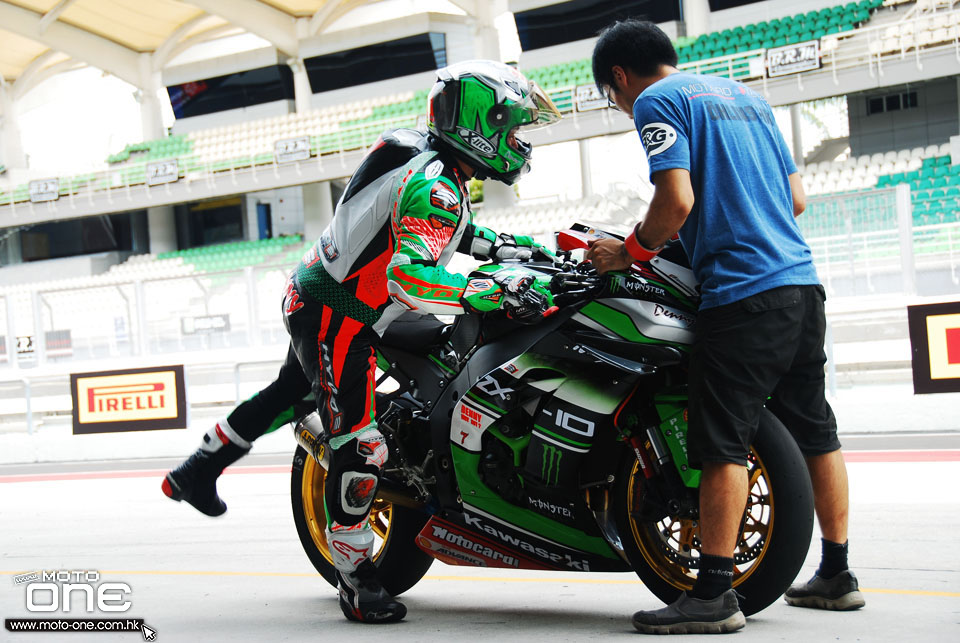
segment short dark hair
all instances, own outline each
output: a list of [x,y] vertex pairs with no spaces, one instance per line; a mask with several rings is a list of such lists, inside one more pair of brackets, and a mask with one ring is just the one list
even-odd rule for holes
[[652,22],[632,19],[615,22],[602,30],[593,51],[592,62],[593,75],[598,89],[602,92],[605,86],[613,86],[612,66],[620,66],[631,71],[640,76],[652,76],[657,74],[661,65],[676,66],[678,61],[677,54],[668,36]]

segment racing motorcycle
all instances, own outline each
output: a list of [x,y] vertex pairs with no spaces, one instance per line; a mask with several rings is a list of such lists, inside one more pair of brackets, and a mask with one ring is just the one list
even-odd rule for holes
[[[394,596],[409,590],[425,575],[434,559],[455,565],[576,572],[634,572],[657,597],[668,604],[693,585],[699,564],[698,489],[701,472],[687,464],[687,365],[699,295],[681,247],[668,247],[649,262],[635,264],[630,271],[599,276],[589,263],[575,263],[569,252],[593,236],[614,236],[579,225],[557,236],[564,260],[523,264],[531,274],[548,277],[557,308],[536,325],[519,325],[499,313],[460,315],[452,325],[425,316],[391,323],[378,348],[377,422],[390,450],[370,517],[378,540],[375,561],[382,584]],[[749,494],[736,547],[734,585],[747,616],[775,602],[795,578],[808,553],[813,525],[813,494],[804,459],[784,426],[765,409],[749,457]],[[293,425],[299,446],[293,458],[291,494],[293,514],[302,546],[319,573],[333,586],[337,584],[325,532],[324,492],[326,463],[322,426],[315,412]]]

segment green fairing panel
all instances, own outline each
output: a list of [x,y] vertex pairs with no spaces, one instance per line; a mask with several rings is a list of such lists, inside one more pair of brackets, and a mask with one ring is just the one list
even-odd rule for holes
[[661,420],[660,431],[671,453],[673,460],[684,483],[687,487],[696,488],[700,485],[701,471],[688,466],[687,441],[688,427],[687,416],[688,400],[685,395],[662,395],[656,397],[654,401],[657,412]]
[[648,337],[640,333],[630,316],[623,312],[612,308],[594,300],[581,308],[580,313],[605,327],[626,340],[639,343],[667,345],[674,346],[679,349],[685,350],[684,346],[675,343]]
[[530,511],[511,504],[501,498],[481,481],[478,474],[481,455],[464,450],[455,443],[450,443],[456,473],[462,497],[465,502],[515,525],[548,539],[572,548],[617,560],[618,556],[602,537],[589,536],[577,530]]

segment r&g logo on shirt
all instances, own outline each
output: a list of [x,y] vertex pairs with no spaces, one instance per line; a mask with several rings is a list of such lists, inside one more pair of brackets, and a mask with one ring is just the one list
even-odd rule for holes
[[645,125],[641,130],[640,134],[642,143],[647,153],[648,158],[654,156],[663,152],[670,148],[677,140],[677,134],[675,130],[670,124],[658,122]]

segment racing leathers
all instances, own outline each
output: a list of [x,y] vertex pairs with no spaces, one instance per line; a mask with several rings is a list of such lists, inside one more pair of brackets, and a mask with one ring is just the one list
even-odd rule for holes
[[498,235],[472,222],[465,179],[454,157],[442,148],[433,148],[427,134],[403,129],[385,133],[369,152],[345,188],[329,227],[306,253],[288,280],[283,302],[284,317],[293,350],[313,388],[331,459],[325,485],[328,542],[340,583],[341,605],[349,619],[367,620],[358,603],[361,592],[350,584],[360,566],[373,555],[374,537],[367,519],[388,452],[375,420],[375,346],[386,327],[405,311],[427,314],[460,314],[468,310],[487,311],[516,304],[518,285],[526,291],[537,288],[507,271],[476,280],[448,272],[444,267],[456,250],[484,259],[512,258],[525,252],[545,251],[528,237]]

